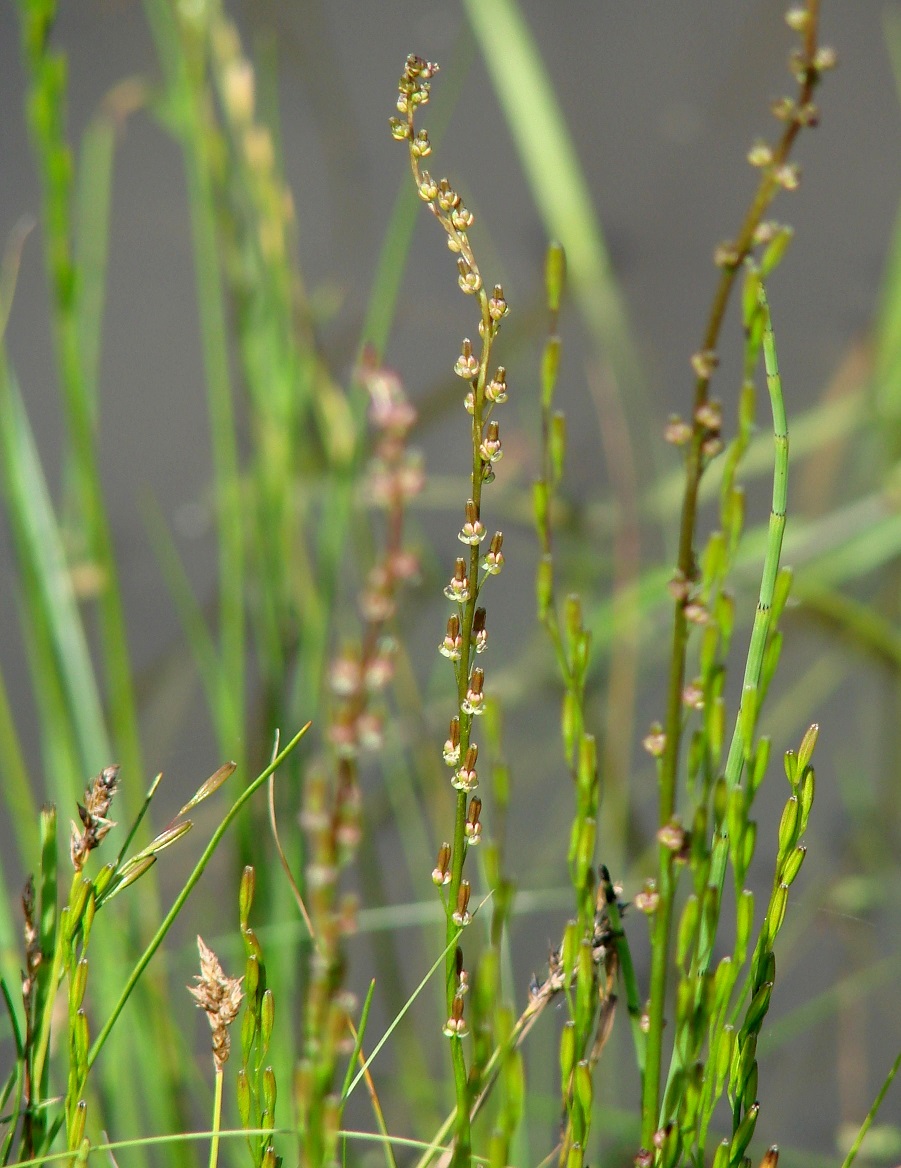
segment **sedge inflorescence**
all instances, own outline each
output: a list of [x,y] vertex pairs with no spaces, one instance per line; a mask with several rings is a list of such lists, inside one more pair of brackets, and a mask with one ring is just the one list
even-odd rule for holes
[[[472,464],[469,497],[465,501],[458,539],[464,546],[444,587],[444,594],[453,607],[437,649],[454,667],[456,702],[443,752],[444,763],[452,770],[451,784],[456,796],[453,841],[441,843],[432,878],[442,893],[448,918],[449,941],[472,919],[469,907],[470,886],[463,876],[466,851],[481,840],[481,801],[474,793],[479,783],[478,761],[479,747],[474,738],[474,725],[486,708],[485,670],[474,664],[476,655],[484,652],[488,642],[486,609],[478,603],[485,580],[503,569],[503,534],[497,530],[491,537],[482,517],[482,489],[495,480],[495,468],[503,454],[500,426],[492,412],[508,399],[507,369],[493,363],[493,345],[509,308],[500,284],[487,290],[468,235],[475,218],[446,177],[436,180],[424,165],[432,150],[427,129],[415,126],[416,113],[429,102],[430,84],[439,66],[412,54],[406,60],[399,85],[396,116],[390,118],[393,137],[407,144],[416,190],[446,234],[447,246],[456,258],[458,286],[465,295],[474,297],[478,306],[477,341],[464,336],[451,369],[464,382],[463,405],[471,419]],[[449,960],[447,1036],[460,1037],[466,1031],[460,981],[466,982],[460,948],[451,946]]]

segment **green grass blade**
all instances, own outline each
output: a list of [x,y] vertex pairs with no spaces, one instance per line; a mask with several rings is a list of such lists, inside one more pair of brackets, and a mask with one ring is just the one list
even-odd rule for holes
[[[32,600],[39,616],[45,623],[79,751],[81,773],[85,775],[112,757],[96,681],[52,505],[33,436],[14,375],[4,357],[0,359],[0,448],[3,454],[2,472],[7,498],[7,506],[19,557],[38,593]],[[62,733],[62,727],[54,727],[52,733]]]

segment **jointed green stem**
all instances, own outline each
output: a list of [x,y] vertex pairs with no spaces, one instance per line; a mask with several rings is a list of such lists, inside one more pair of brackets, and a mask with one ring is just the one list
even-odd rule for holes
[[[642,1144],[649,1149],[660,1121],[659,1109],[665,1003],[675,887],[673,853],[661,843],[658,850],[658,878],[659,906],[655,915],[652,942],[648,1041],[642,1100]],[[769,205],[779,189],[778,172],[785,163],[803,123],[793,118],[786,126],[735,241],[732,259],[722,270],[714,296],[701,351],[715,353],[725,312],[739,269],[753,247],[756,232]],[[688,625],[681,599],[674,606],[673,634],[665,727],[666,743],[659,774],[659,823],[662,828],[672,820],[676,804],[676,782],[682,734],[682,692],[684,686]],[[698,420],[698,412],[707,402],[712,370],[698,374],[695,391],[692,440],[688,451],[677,566],[682,580],[691,581],[694,569],[694,540],[699,486],[705,463],[703,451],[704,431]],[[805,64],[796,105],[800,110],[809,104],[820,75],[814,63],[817,47],[819,0],[807,0],[809,18],[804,35],[803,57]]]

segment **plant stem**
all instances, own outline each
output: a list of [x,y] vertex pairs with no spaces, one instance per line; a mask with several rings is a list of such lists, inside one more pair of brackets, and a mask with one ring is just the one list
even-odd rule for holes
[[[642,1145],[650,1149],[661,1118],[659,1112],[665,1001],[669,966],[675,884],[673,852],[661,843],[658,848],[658,889],[660,900],[653,924],[647,1054],[642,1093]],[[754,245],[755,233],[779,188],[779,170],[784,166],[803,123],[792,117],[772,153],[772,163],[765,168],[756,193],[732,248],[731,260],[723,266],[713,298],[700,353],[715,354],[726,309],[739,270]],[[682,694],[684,686],[688,625],[684,610],[684,598],[675,601],[665,724],[666,743],[659,774],[659,827],[665,827],[673,819],[676,802],[676,784],[682,732]],[[698,372],[695,385],[691,443],[687,452],[676,578],[689,583],[695,576],[694,545],[699,485],[706,463],[702,449],[705,433],[697,414],[708,401],[709,387],[715,361]],[[804,36],[804,70],[799,86],[798,109],[808,106],[820,74],[814,63],[817,46],[819,0],[807,0],[808,21]]]

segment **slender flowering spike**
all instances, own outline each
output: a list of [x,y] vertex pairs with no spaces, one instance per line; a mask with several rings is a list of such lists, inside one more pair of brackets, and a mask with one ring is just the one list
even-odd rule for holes
[[474,502],[471,498],[466,505],[466,518],[463,526],[457,537],[462,543],[470,545],[478,545],[485,537],[487,533],[478,515],[478,510]]
[[462,704],[462,709],[464,713],[474,716],[484,713],[484,695],[483,691],[484,671],[477,667],[473,669],[466,697]]

